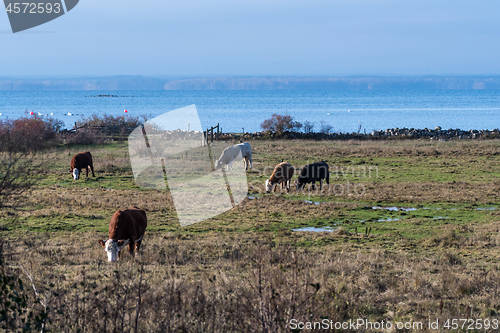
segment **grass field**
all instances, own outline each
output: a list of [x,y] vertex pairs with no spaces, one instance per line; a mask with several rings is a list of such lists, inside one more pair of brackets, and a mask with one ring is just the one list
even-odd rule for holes
[[[135,183],[130,165],[126,143],[113,143],[100,146],[62,148],[47,152],[43,157],[51,163],[37,177],[35,186],[22,197],[10,198],[0,210],[1,237],[5,240],[4,256],[9,268],[29,285],[29,308],[47,315],[35,322],[50,331],[75,331],[254,332],[286,332],[295,327],[289,325],[292,319],[304,322],[367,320],[374,322],[424,323],[423,329],[428,331],[428,320],[467,319],[498,320],[500,310],[498,257],[500,253],[500,140],[460,140],[444,142],[414,141],[257,141],[252,141],[253,169],[248,171],[249,197],[235,208],[211,219],[184,228],[179,225],[172,199],[166,191],[140,189]],[[107,263],[106,255],[96,240],[106,238],[110,217],[116,210],[134,206],[144,208],[149,216],[143,251],[134,259],[124,250],[118,264]],[[330,188],[313,191],[264,194],[264,182],[282,158],[298,168],[315,161],[325,160],[330,166]],[[93,154],[96,177],[74,181],[69,172],[69,160],[74,153],[88,150]],[[325,228],[331,232],[292,231],[304,227]],[[45,308],[35,298],[28,275],[32,278]],[[422,331],[417,325],[401,331]],[[485,331],[496,331],[492,325]]]

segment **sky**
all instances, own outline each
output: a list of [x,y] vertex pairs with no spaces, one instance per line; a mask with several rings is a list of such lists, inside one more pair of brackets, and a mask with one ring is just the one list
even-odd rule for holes
[[52,21],[24,32],[12,33],[6,12],[0,13],[0,76],[136,75],[155,76],[337,76],[360,75],[500,75],[500,21],[498,17],[500,2],[493,0],[470,1],[456,0],[195,0],[172,1],[168,0],[81,0],[73,10]]

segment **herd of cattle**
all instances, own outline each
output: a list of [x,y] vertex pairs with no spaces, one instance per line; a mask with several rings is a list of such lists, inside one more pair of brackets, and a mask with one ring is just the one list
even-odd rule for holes
[[[147,224],[147,219],[145,211],[135,206],[129,209],[119,210],[114,213],[109,224],[109,236],[108,240],[98,240],[99,244],[104,248],[107,254],[109,262],[113,262],[118,260],[120,251],[127,245],[131,254],[134,255],[134,251],[139,250]],[[245,169],[252,168],[252,157],[251,146],[247,141],[224,149],[215,164],[215,169],[219,169],[226,165],[228,169],[232,169],[232,162],[244,160]],[[321,191],[324,179],[329,186],[329,168],[326,162],[322,161],[309,164],[302,168],[295,183],[296,189],[298,191],[302,190],[307,183],[311,183],[314,190],[315,183],[319,181]],[[289,163],[285,161],[277,164],[270,177],[265,183],[266,193],[273,191],[279,184],[289,192],[291,180],[295,172],[295,168]],[[76,181],[84,168],[86,171],[87,178],[89,166],[95,178],[93,167],[92,156],[90,152],[82,152],[73,156],[70,163],[70,171]]]

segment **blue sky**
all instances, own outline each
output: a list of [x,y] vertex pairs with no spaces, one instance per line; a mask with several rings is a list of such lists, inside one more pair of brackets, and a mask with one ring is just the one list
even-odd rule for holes
[[301,0],[188,0],[178,1],[152,0],[148,1],[126,0],[82,0],[74,9],[56,20],[21,33],[12,34],[6,12],[0,13],[0,75],[172,75],[176,76],[231,75],[261,76],[270,75],[324,76],[339,75],[489,75],[500,74],[500,21],[498,17],[500,2],[491,0],[474,1],[450,0]]

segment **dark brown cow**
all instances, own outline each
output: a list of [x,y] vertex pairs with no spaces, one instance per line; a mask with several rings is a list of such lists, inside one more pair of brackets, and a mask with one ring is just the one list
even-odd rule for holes
[[323,180],[324,178],[329,187],[329,168],[327,163],[323,161],[318,162],[306,165],[301,171],[299,176],[295,183],[297,192],[298,191],[303,189],[306,183],[312,183],[312,187],[314,191],[316,181],[320,181],[320,190],[322,190]]
[[119,252],[128,244],[129,251],[134,257],[134,250],[139,250],[147,225],[147,219],[145,211],[135,206],[129,209],[116,211],[111,218],[109,226],[109,238],[107,241],[101,240],[98,241],[100,245],[104,247],[107,253],[109,262],[116,262],[119,258]]
[[73,156],[70,163],[70,171],[73,175],[74,180],[78,180],[82,169],[86,169],[86,176],[88,179],[88,169],[89,165],[92,172],[92,176],[95,177],[94,171],[93,168],[92,156],[90,152],[82,152]]

